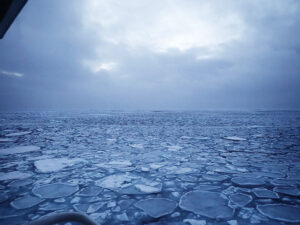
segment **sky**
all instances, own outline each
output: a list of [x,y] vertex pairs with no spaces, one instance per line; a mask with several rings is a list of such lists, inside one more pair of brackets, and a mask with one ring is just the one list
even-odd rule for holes
[[300,109],[300,0],[214,0],[210,1],[198,0],[74,0],[70,1],[52,0],[32,0],[27,3],[6,34],[0,41],[0,111],[93,109],[98,110],[249,110]]

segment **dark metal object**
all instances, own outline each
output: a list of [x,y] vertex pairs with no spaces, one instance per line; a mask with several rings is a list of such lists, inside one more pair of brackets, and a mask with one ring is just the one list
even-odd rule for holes
[[29,0],[0,0],[0,39],[2,39],[9,28],[26,3]]
[[52,225],[57,223],[66,222],[79,222],[85,225],[100,225],[92,219],[86,215],[81,213],[69,212],[65,212],[67,213],[57,213],[47,216],[42,217],[39,219],[35,221],[33,221],[27,224],[28,225]]

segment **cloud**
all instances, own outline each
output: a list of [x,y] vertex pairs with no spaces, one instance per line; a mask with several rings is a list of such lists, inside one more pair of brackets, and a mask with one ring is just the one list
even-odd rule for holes
[[5,75],[9,76],[22,77],[24,76],[24,74],[16,72],[7,71],[3,70],[0,70],[0,75]]
[[299,30],[300,2],[295,0],[282,1],[278,0],[247,0],[243,1],[227,0],[204,1],[194,0],[187,1],[181,0],[137,1],[95,0],[64,2],[54,1],[30,1],[22,11],[4,39],[0,41],[0,68],[4,68],[8,71],[20,71],[27,75],[20,79],[10,79],[6,76],[0,76],[0,108],[63,109],[67,108],[126,109],[217,109],[300,108],[300,91],[297,85],[300,81],[300,53]]

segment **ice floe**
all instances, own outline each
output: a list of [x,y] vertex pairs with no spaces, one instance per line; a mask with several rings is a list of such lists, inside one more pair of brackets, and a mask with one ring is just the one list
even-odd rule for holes
[[253,196],[241,193],[236,193],[229,196],[230,201],[233,203],[233,204],[238,206],[241,207],[245,206],[251,202],[253,198],[251,197]]
[[141,200],[136,203],[135,206],[136,207],[144,211],[145,213],[154,218],[158,218],[172,213],[177,206],[177,203],[174,201],[170,199],[164,198],[148,198],[150,199]]
[[144,149],[144,146],[141,144],[131,144],[130,146],[133,148],[140,149]]
[[86,197],[95,196],[99,195],[103,190],[102,188],[95,186],[90,186],[92,187],[87,187],[80,190],[77,194],[78,196],[82,196]]
[[9,137],[21,136],[26,135],[32,133],[31,131],[25,131],[21,132],[19,132],[11,133],[4,136]]
[[61,170],[67,167],[69,167],[79,163],[86,163],[87,161],[83,159],[79,158],[52,158],[48,159],[44,159],[33,162],[37,170],[42,173],[47,173],[56,172]]
[[68,196],[78,191],[78,189],[79,189],[77,185],[73,185],[64,183],[55,183],[51,184],[48,184],[41,186],[33,188],[32,193],[41,198],[59,198]]
[[228,207],[228,201],[225,196],[221,194],[216,192],[204,191],[192,191],[183,195],[180,200],[179,205],[183,210],[191,211],[191,212],[213,219],[228,219],[232,217],[234,213],[234,209]]
[[276,187],[272,190],[278,193],[284,194],[292,196],[300,196],[300,189],[299,189],[296,187]]
[[32,177],[32,173],[29,173],[17,171],[11,171],[13,172],[1,173],[0,174],[0,181],[11,180],[26,179],[30,177]]
[[255,188],[254,187],[253,192],[258,198],[264,198],[277,199],[279,198],[278,194],[274,192],[264,188]]
[[0,142],[9,142],[13,141],[13,139],[7,138],[0,138]]
[[25,197],[18,198],[11,202],[11,206],[15,208],[16,209],[23,209],[30,208],[44,201],[44,200],[34,196],[23,196]]
[[272,219],[279,220],[279,221],[295,223],[300,223],[300,207],[291,205],[281,204],[267,204],[265,205],[259,205],[257,206],[257,210],[264,215]]
[[2,149],[0,149],[0,155],[5,155],[14,154],[25,153],[29,152],[36,151],[40,150],[40,147],[32,145],[28,145],[30,146],[21,146],[8,148]]
[[184,219],[183,222],[190,225],[206,225],[206,220],[202,220],[190,219]]
[[265,184],[265,179],[261,177],[252,177],[240,176],[238,177],[233,177],[231,180],[233,184],[240,186],[251,187],[260,186]]
[[160,182],[149,180],[145,178],[131,174],[115,174],[103,178],[95,182],[96,185],[101,187],[104,188],[119,192],[119,193],[126,194],[141,194],[158,193],[160,192],[162,188],[162,184]]
[[246,141],[247,139],[235,136],[226,136],[228,137],[224,137],[224,139],[234,141]]

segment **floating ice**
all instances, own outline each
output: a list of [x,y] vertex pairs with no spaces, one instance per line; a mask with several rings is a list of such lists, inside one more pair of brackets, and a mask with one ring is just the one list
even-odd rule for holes
[[144,146],[141,144],[131,144],[130,146],[133,148],[140,149],[144,149]]
[[190,219],[184,219],[183,222],[191,225],[206,225],[206,220],[202,220]]
[[64,183],[52,183],[54,184],[49,184],[38,187],[33,188],[32,193],[41,198],[56,198],[65,197],[70,195],[74,193],[79,189],[77,185],[73,185]]
[[274,192],[264,188],[255,188],[254,187],[253,192],[258,198],[264,198],[277,199],[279,198],[278,194]]
[[268,204],[264,205],[259,205],[257,206],[257,210],[262,214],[272,219],[273,219],[285,222],[299,223],[300,221],[300,207],[296,206],[289,205],[283,204]]
[[13,141],[13,139],[7,138],[0,138],[0,142],[9,142]]
[[136,207],[142,210],[150,216],[154,218],[158,218],[172,213],[177,206],[177,204],[175,201],[165,198],[148,198],[150,199],[141,200],[135,204],[135,208]]
[[161,167],[160,171],[168,174],[185,174],[196,173],[199,171],[196,169],[188,167],[184,167],[170,166],[166,166],[162,168]]
[[299,189],[295,187],[276,187],[272,190],[278,193],[284,194],[292,196],[296,196],[296,197],[300,195],[300,189]]
[[158,182],[149,180],[135,175],[127,174],[115,174],[103,178],[95,182],[96,185],[101,187],[104,188],[113,190],[123,194],[143,194],[156,193],[160,192],[162,188],[162,184]]
[[22,136],[28,134],[32,133],[30,132],[32,131],[26,131],[22,132],[18,132],[12,133],[5,135],[7,137]]
[[225,180],[228,179],[228,176],[224,175],[216,174],[206,174],[202,176],[205,180],[212,181],[218,181],[220,182]]
[[105,205],[105,203],[101,202],[97,202],[99,203],[87,204],[74,204],[73,207],[76,211],[87,213],[93,213],[97,211]]
[[191,211],[191,212],[213,219],[227,219],[232,217],[234,213],[234,209],[231,208],[227,206],[228,201],[225,196],[221,194],[216,192],[202,191],[192,191],[183,195],[180,200],[179,205],[183,210]]
[[44,200],[41,199],[37,197],[31,196],[26,196],[24,197],[18,198],[11,202],[11,206],[15,208],[16,209],[23,209],[30,208],[44,201]]
[[78,163],[86,162],[87,161],[79,158],[71,158],[73,159],[65,158],[52,158],[48,159],[44,159],[33,162],[38,171],[42,173],[47,173],[56,172],[68,167],[72,166]]
[[63,209],[64,209],[68,206],[65,204],[58,203],[52,202],[46,202],[42,204],[41,204],[39,208],[39,210],[48,211],[55,211]]
[[31,145],[27,146],[21,146],[8,148],[2,149],[0,149],[0,155],[5,155],[21,153],[25,153],[29,152],[36,151],[40,150],[40,147]]
[[233,183],[239,186],[251,187],[264,185],[265,183],[265,179],[260,177],[251,177],[242,176],[238,177],[235,177],[231,179],[232,183]]
[[106,168],[115,168],[128,167],[132,165],[132,163],[130,161],[126,160],[121,160],[117,161],[111,161],[109,162],[96,164],[96,166]]
[[16,180],[11,182],[8,186],[13,187],[18,187],[25,186],[31,184],[32,184],[33,181],[30,179],[26,179],[28,180]]
[[242,207],[250,203],[252,200],[253,199],[251,195],[247,195],[242,193],[235,193],[237,194],[233,194],[229,196],[231,202],[236,205]]
[[182,147],[177,145],[173,145],[171,146],[167,146],[168,150],[171,151],[177,151],[182,149]]
[[246,141],[247,139],[235,136],[226,136],[228,137],[224,137],[224,139],[234,141]]
[[96,196],[100,194],[103,190],[103,189],[98,187],[92,186],[91,187],[87,187],[80,190],[77,194],[79,196],[89,197],[90,196]]
[[1,173],[0,174],[0,181],[9,180],[25,179],[31,177],[32,175],[31,173],[27,173],[18,171],[11,171],[13,172]]

